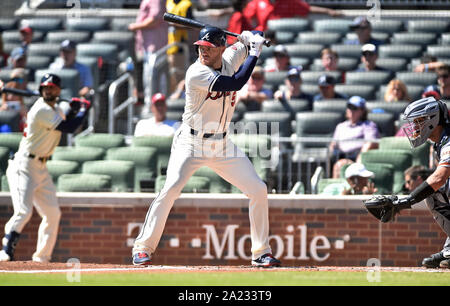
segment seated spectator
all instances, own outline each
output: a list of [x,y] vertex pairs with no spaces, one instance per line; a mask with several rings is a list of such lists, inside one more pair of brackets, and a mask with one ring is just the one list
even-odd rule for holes
[[368,120],[367,117],[368,112],[366,108],[366,100],[358,96],[353,96],[348,101],[345,115],[347,120],[338,124],[334,132],[332,141],[329,146],[329,150],[331,153],[331,160],[334,165],[333,170],[333,177],[339,177],[340,167],[345,164],[345,160],[349,160],[356,161],[361,152],[365,152],[369,150],[378,148],[378,144],[379,143],[372,141],[379,138],[379,133],[377,125],[373,122]]
[[28,46],[30,45],[33,39],[33,30],[28,24],[24,23],[20,28],[21,43],[21,47],[27,50]]
[[4,51],[4,47],[3,42],[2,35],[0,35],[0,67],[4,67],[8,65],[8,59],[9,55]]
[[[234,12],[229,19],[228,24],[227,31],[235,33],[241,33],[244,31],[248,31],[252,30],[252,27],[248,20],[244,16],[242,11],[247,4],[249,0],[232,0],[232,5]],[[227,42],[229,45],[234,44],[237,40],[237,38],[229,35],[227,37]]]
[[153,117],[146,119],[142,119],[137,122],[135,130],[134,136],[138,137],[141,136],[173,136],[175,132],[179,125],[178,125],[177,121],[171,120],[167,120],[166,116],[167,108],[166,99],[164,95],[160,93],[157,93],[153,95],[151,103],[151,110]]
[[278,45],[274,48],[274,52],[273,54],[275,61],[272,63],[266,66],[264,70],[267,72],[283,71],[287,71],[291,68],[293,67],[290,63],[290,56],[288,52],[286,47],[282,45]]
[[[23,131],[26,123],[27,109],[24,103],[23,96],[17,95],[10,93],[2,93],[2,98],[0,110],[15,110],[20,113],[21,119],[19,125],[19,130]],[[15,68],[11,73],[10,77],[11,81],[6,83],[5,87],[18,89],[25,90],[27,89],[27,78],[25,69],[21,68]]]
[[288,71],[288,75],[285,81],[285,85],[284,89],[279,90],[274,93],[274,98],[278,100],[282,103],[286,110],[290,112],[295,116],[295,113],[289,105],[289,101],[292,99],[304,99],[310,101],[310,109],[312,109],[313,97],[310,95],[302,92],[301,87],[302,82],[301,75],[301,69],[297,68],[292,68]]
[[411,98],[409,97],[406,85],[401,80],[395,79],[393,80],[392,80],[388,83],[384,97],[384,101],[387,102],[396,102],[400,101],[405,102],[410,102]]
[[437,81],[439,88],[439,92],[441,96],[442,99],[450,99],[450,66],[446,64],[436,67]]
[[408,194],[414,190],[428,178],[432,171],[428,169],[421,165],[415,165],[410,167],[404,171],[404,177],[405,183],[404,188],[405,194]]
[[347,99],[347,97],[346,96],[336,92],[335,90],[335,86],[336,82],[334,77],[330,75],[322,75],[318,80],[318,84],[320,93],[314,96],[313,101],[318,101],[326,99]]
[[414,72],[434,72],[439,66],[444,65],[444,63],[437,60],[438,59],[434,56],[426,55],[420,58],[421,63],[414,68]]
[[76,69],[79,73],[80,82],[78,95],[81,97],[87,97],[90,93],[90,91],[93,87],[93,77],[90,68],[76,61],[76,43],[72,41],[68,40],[64,40],[61,44],[60,49],[60,56],[54,63],[50,64],[50,69],[64,69],[62,68]]
[[334,183],[326,186],[321,194],[324,195],[358,195],[362,194],[367,195],[371,195],[377,192],[378,190],[370,179],[370,178],[374,177],[374,172],[368,171],[364,165],[360,163],[351,163],[347,168],[345,172],[345,179],[347,180],[343,183]]
[[[327,71],[339,71],[338,66],[339,57],[338,53],[330,48],[326,48],[321,51],[321,54],[322,70]],[[341,78],[342,83],[345,83],[345,71],[342,71]]]
[[373,44],[378,48],[382,43],[381,41],[377,40],[372,37],[372,29],[371,24],[366,17],[356,17],[353,21],[349,28],[356,33],[357,39],[347,40],[343,43],[347,44],[356,45]]
[[362,46],[361,51],[361,59],[362,67],[357,69],[356,71],[358,72],[375,71],[387,71],[387,70],[383,68],[376,65],[376,62],[378,58],[378,50],[376,46],[372,44],[366,44]]
[[257,111],[261,110],[261,104],[265,101],[273,98],[273,92],[269,89],[263,87],[265,80],[263,67],[256,66],[253,71],[251,76],[248,81],[238,93],[238,100],[246,105],[247,111]]
[[26,50],[22,47],[18,47],[13,49],[10,56],[8,60],[8,68],[12,69],[19,68],[26,68],[27,60]]

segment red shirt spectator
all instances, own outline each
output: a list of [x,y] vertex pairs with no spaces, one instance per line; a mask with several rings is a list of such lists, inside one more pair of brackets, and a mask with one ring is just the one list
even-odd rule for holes
[[[242,12],[238,11],[234,13],[233,13],[229,21],[227,30],[231,32],[240,34],[244,31],[253,29],[252,28],[252,26],[244,16]],[[227,37],[227,43],[231,45],[232,44],[234,44],[237,40],[237,38],[229,35]]]

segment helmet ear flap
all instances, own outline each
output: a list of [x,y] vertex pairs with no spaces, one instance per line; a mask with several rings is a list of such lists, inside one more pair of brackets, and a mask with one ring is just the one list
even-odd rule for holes
[[448,109],[446,104],[440,100],[438,100],[439,110],[439,117],[440,115],[439,121],[439,125],[445,126],[448,122],[449,124],[449,118]]

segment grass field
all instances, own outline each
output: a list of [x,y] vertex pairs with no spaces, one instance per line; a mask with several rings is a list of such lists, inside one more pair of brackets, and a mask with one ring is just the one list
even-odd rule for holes
[[120,273],[111,272],[105,273],[83,273],[78,274],[68,273],[38,273],[34,274],[16,273],[0,273],[0,285],[7,286],[128,286],[349,286],[444,286],[450,286],[450,273],[437,272],[433,273],[425,272],[388,272],[382,271],[378,274],[359,271],[272,271],[252,271],[250,272],[193,272],[185,273],[132,272]]

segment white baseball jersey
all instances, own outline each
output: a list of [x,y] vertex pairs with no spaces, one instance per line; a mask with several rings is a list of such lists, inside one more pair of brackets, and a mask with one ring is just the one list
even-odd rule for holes
[[240,43],[236,43],[226,49],[222,57],[222,67],[221,71],[217,71],[212,68],[202,64],[198,60],[188,68],[186,75],[186,101],[185,110],[183,116],[183,122],[194,129],[206,133],[221,133],[226,131],[228,127],[234,111],[236,102],[236,92],[213,92],[212,89],[217,79],[220,75],[231,76],[237,71],[247,57],[247,47]]
[[34,104],[27,115],[27,125],[24,131],[24,136],[21,141],[19,149],[19,153],[30,153],[40,157],[47,157],[52,155],[55,148],[59,143],[61,136],[61,131],[55,130],[55,128],[66,118],[60,107],[56,104],[54,109],[42,99],[44,98],[39,98]]

